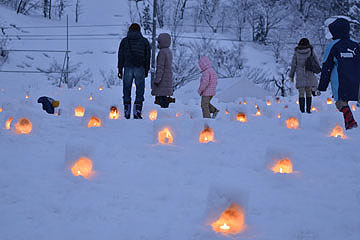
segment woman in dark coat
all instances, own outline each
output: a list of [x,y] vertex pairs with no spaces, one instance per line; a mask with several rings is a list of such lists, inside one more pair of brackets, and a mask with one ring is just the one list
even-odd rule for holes
[[156,69],[156,76],[154,81],[152,84],[152,90],[151,94],[156,97],[155,103],[158,102],[162,108],[167,108],[169,104],[169,96],[173,96],[173,85],[172,62],[173,58],[171,50],[169,48],[171,44],[171,36],[166,33],[161,33],[158,38],[158,47],[160,50],[157,56]]

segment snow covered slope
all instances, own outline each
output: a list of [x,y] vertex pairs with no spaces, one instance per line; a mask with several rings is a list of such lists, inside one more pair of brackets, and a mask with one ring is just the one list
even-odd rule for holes
[[[246,105],[235,102],[222,102],[220,97],[213,102],[221,111],[218,119],[205,121],[201,117],[199,100],[196,95],[197,83],[195,82],[176,93],[177,102],[165,111],[154,106],[147,86],[143,120],[108,119],[109,107],[116,104],[121,108],[121,87],[99,90],[100,80],[82,90],[57,88],[49,86],[43,76],[2,74],[0,78],[0,201],[0,240],[50,239],[54,240],[75,239],[189,240],[244,239],[270,240],[289,239],[303,240],[332,239],[358,240],[360,236],[360,169],[359,148],[360,135],[358,129],[346,133],[348,139],[330,138],[329,134],[337,123],[342,126],[342,117],[336,110],[334,104],[326,105],[326,94],[313,100],[318,113],[299,115],[295,98],[282,99],[280,104],[262,92],[261,97],[270,100],[272,105],[266,105],[265,100],[247,96],[240,96],[240,101],[247,100]],[[76,58],[92,68],[104,67],[110,69],[116,66],[116,54],[105,55],[101,50],[117,48],[118,40],[86,43],[71,43],[74,52],[93,50],[93,54],[79,54]],[[224,236],[213,232],[210,224],[233,202],[241,204],[245,211],[246,230],[237,235]],[[71,168],[74,161],[83,156],[92,159],[95,173],[88,179],[72,175]],[[36,101],[43,94],[60,100],[61,116],[48,116]],[[30,54],[34,61],[17,52],[3,68],[13,67],[24,62],[31,62],[33,67],[50,62],[44,55]],[[291,174],[273,173],[269,168],[273,161],[285,157],[290,158],[295,172]],[[30,135],[19,135],[14,132],[15,122],[22,117],[28,118],[34,124]],[[158,131],[167,126],[172,132],[174,143],[165,146],[157,142]],[[204,144],[199,143],[199,134],[208,124],[215,132],[215,142]],[[31,43],[23,41],[14,46],[21,48],[54,47],[64,48],[53,41]],[[227,97],[238,79],[220,80],[219,96]],[[121,13],[124,2],[114,0],[111,8],[106,9],[110,17]],[[292,116],[299,119],[300,129],[287,129],[284,121]],[[87,128],[90,116],[98,116],[102,121],[102,128]],[[8,12],[11,22],[25,24],[25,20],[38,21],[42,20],[12,15]],[[74,116],[74,108],[79,105],[85,107],[85,117],[79,118]],[[236,115],[241,112],[246,113],[247,123],[236,121]],[[152,122],[147,116],[154,110],[158,110],[158,119]],[[92,18],[106,18],[101,11],[92,10]],[[5,122],[9,117],[13,117],[12,129],[6,131]],[[360,109],[355,109],[355,119],[360,120]],[[256,111],[256,103],[263,116],[255,116]],[[98,6],[92,1],[87,7]],[[0,8],[1,14],[8,11]],[[30,98],[24,98],[27,91]]]

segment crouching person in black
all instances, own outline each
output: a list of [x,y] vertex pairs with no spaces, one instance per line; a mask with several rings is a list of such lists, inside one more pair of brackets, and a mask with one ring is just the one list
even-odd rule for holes
[[42,104],[42,108],[49,114],[54,114],[55,112],[55,108],[59,107],[60,102],[49,97],[43,96],[37,100],[37,102]]

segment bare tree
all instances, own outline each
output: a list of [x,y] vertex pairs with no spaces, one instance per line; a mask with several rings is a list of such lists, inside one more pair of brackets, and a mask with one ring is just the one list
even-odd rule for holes
[[81,5],[82,7],[80,0],[76,0],[75,9],[75,22],[78,23],[79,19],[80,16],[82,12],[81,9]]

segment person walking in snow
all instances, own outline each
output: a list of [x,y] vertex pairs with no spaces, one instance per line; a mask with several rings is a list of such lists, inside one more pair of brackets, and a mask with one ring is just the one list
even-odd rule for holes
[[[299,92],[299,104],[300,110],[303,114],[305,111],[305,102],[306,104],[306,112],[311,114],[312,98],[312,93],[314,90],[314,88],[317,89],[317,79],[314,72],[310,71],[306,67],[307,58],[312,57],[316,62],[320,69],[320,63],[313,50],[313,46],[309,43],[311,42],[306,38],[302,38],[299,42],[296,48],[292,59],[291,68],[289,76],[291,82],[294,82],[294,77],[296,73],[296,87]],[[305,99],[305,94],[306,96],[306,102]]]
[[321,91],[326,91],[330,82],[333,95],[336,102],[335,104],[338,110],[343,113],[345,124],[345,128],[348,129],[356,128],[358,126],[355,120],[348,104],[348,101],[359,101],[360,70],[360,45],[356,42],[350,39],[350,25],[349,21],[343,18],[339,18],[329,25],[329,29],[333,40],[325,49],[322,72],[318,89]]
[[158,37],[158,47],[160,50],[157,56],[156,63],[156,76],[154,80],[151,85],[152,89],[151,95],[155,96],[155,103],[160,105],[162,109],[163,108],[168,108],[170,101],[169,103],[170,98],[173,94],[173,81],[172,64],[173,58],[171,50],[169,48],[171,44],[171,36],[166,33],[161,33]]
[[211,118],[211,112],[213,114],[212,118],[216,118],[217,114],[218,114],[219,110],[210,103],[211,99],[216,95],[216,90],[218,79],[217,73],[214,70],[211,65],[211,63],[209,59],[205,56],[204,56],[199,59],[198,64],[202,72],[202,76],[200,81],[200,85],[198,91],[198,93],[201,97],[201,105],[203,116],[203,118]]
[[150,45],[147,39],[142,36],[140,26],[134,22],[130,27],[126,37],[121,41],[118,52],[118,77],[123,80],[123,94],[124,114],[126,119],[130,119],[131,109],[131,90],[134,78],[135,79],[136,89],[136,98],[134,104],[134,119],[142,119],[142,110],[144,98],[145,86],[145,78],[147,78],[150,67]]

